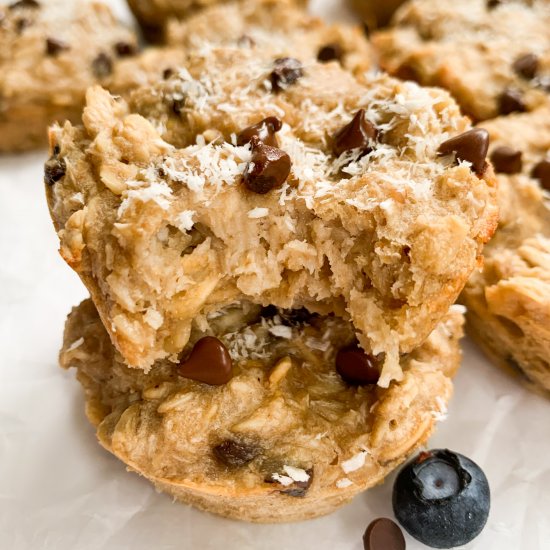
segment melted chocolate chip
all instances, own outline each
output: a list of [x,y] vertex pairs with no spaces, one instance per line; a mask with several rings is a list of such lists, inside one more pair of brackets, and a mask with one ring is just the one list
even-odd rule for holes
[[302,498],[306,496],[308,490],[312,483],[314,473],[313,468],[305,470],[309,477],[307,481],[296,481],[287,489],[281,490],[280,493],[297,498]]
[[165,70],[164,68],[162,75],[165,80],[169,79],[170,77],[174,75],[174,70],[171,68],[166,68]]
[[44,180],[47,185],[52,186],[58,181],[63,178],[66,172],[66,164],[64,158],[58,158],[55,154],[45,163],[44,174]]
[[438,154],[443,156],[455,153],[457,161],[466,161],[472,163],[472,169],[478,176],[484,173],[486,166],[486,160],[489,144],[489,135],[487,131],[480,128],[476,128],[454,137],[442,143],[438,150]]
[[520,56],[513,64],[512,67],[516,74],[517,74],[528,80],[533,79],[536,75],[538,70],[539,62],[539,58],[534,54],[531,53]]
[[364,550],[406,550],[406,544],[404,536],[399,526],[393,520],[386,518],[379,518],[370,523],[363,536]]
[[507,174],[515,174],[521,172],[522,168],[522,152],[507,146],[501,146],[496,148],[495,148],[491,154],[490,158],[496,172]]
[[35,0],[19,0],[9,5],[8,8],[10,10],[14,10],[24,8],[34,8],[32,9],[40,8],[40,3]]
[[275,133],[281,129],[282,125],[281,120],[276,117],[271,116],[266,118],[259,122],[246,128],[239,133],[237,137],[237,144],[241,146],[245,145],[251,141],[254,136],[258,137],[259,140],[270,147],[278,147],[278,141]]
[[291,161],[289,155],[282,150],[275,147],[271,147],[261,142],[257,136],[251,138],[252,150],[252,158],[245,171],[243,178],[245,186],[251,191],[260,194],[265,194],[273,189],[281,186],[289,176],[291,167]]
[[112,61],[110,57],[104,53],[100,53],[92,62],[92,68],[94,75],[98,78],[104,78],[108,76],[112,73],[113,68]]
[[179,99],[174,99],[172,102],[172,111],[177,115],[179,115],[182,111],[185,105],[185,98],[177,98]]
[[304,75],[304,71],[301,62],[294,58],[285,57],[276,59],[273,64],[273,69],[270,75],[270,79],[273,91],[278,92],[286,89]]
[[235,468],[244,466],[256,458],[260,454],[261,450],[258,446],[250,443],[246,443],[228,439],[213,448],[213,452],[215,457],[226,466]]
[[502,4],[502,0],[487,0],[486,4],[487,8],[487,9],[491,10]]
[[70,49],[69,45],[57,39],[47,38],[46,41],[46,54],[49,56],[56,56],[63,51],[69,50]]
[[336,369],[338,373],[345,382],[351,385],[364,385],[377,383],[380,375],[380,371],[377,360],[356,345],[352,345],[338,351],[336,358]]
[[343,127],[333,136],[333,151],[336,156],[340,156],[343,153],[350,150],[357,149],[367,152],[373,149],[371,146],[378,136],[378,131],[374,125],[366,118],[365,109],[360,109],[354,116],[350,123]]
[[324,46],[318,51],[317,60],[321,62],[340,61],[343,56],[343,51],[341,46],[337,43],[332,43]]
[[499,96],[498,101],[499,114],[506,115],[515,112],[526,112],[526,107],[523,101],[522,95],[520,91],[513,89],[507,89]]
[[197,341],[187,359],[181,363],[178,369],[178,373],[183,377],[205,383],[211,385],[222,385],[228,382],[232,376],[232,361],[228,351],[224,344],[218,339],[214,337],[206,336]]
[[531,175],[533,178],[538,179],[541,186],[544,190],[550,191],[550,159],[544,159],[535,165],[532,170]]
[[118,57],[128,57],[133,56],[137,54],[137,49],[135,45],[130,43],[125,42],[117,42],[114,46],[114,48]]

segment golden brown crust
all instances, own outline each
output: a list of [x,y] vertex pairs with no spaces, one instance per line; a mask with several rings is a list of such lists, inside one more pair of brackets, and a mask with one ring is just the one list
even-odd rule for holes
[[[214,335],[225,343],[233,358],[233,379],[224,386],[209,386],[179,377],[173,364],[159,361],[148,374],[126,367],[112,346],[90,299],[73,310],[67,322],[60,359],[62,367],[75,367],[86,394],[86,410],[102,445],[138,473],[148,478],[160,489],[203,510],[238,519],[261,522],[297,521],[329,513],[360,492],[374,485],[428,439],[438,419],[443,418],[451,391],[450,378],[459,366],[461,356],[458,341],[462,333],[462,312],[455,306],[418,350],[401,359],[405,379],[385,390],[374,386],[350,387],[335,373],[334,354],[354,337],[349,324],[334,317],[310,316],[295,322],[283,316],[262,317],[259,307],[248,304],[234,305],[202,322],[203,329],[194,328],[189,347],[205,334]],[[251,458],[228,467],[212,449],[222,441],[235,441],[245,446]]]

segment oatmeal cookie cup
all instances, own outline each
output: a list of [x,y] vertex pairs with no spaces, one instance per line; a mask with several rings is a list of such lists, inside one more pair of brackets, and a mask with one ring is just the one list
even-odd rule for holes
[[531,110],[547,100],[550,87],[550,5],[546,0],[518,1],[460,0],[411,0],[401,7],[392,19],[392,27],[373,36],[372,41],[379,54],[381,67],[392,74],[424,84],[440,86],[450,90],[465,112],[476,120],[483,120],[513,112]]
[[133,89],[148,84],[153,84],[162,78],[168,78],[187,65],[187,56],[194,51],[204,51],[217,46],[255,50],[263,56],[268,54],[274,58],[294,57],[303,61],[318,60],[324,63],[336,62],[359,77],[369,70],[374,64],[372,49],[360,28],[335,24],[328,24],[298,8],[294,4],[275,0],[243,0],[234,2],[215,4],[189,17],[185,21],[171,20],[167,28],[167,46],[147,48],[139,55],[116,64],[110,77],[103,84],[112,93],[126,97]]
[[496,362],[520,374],[528,384],[542,390],[550,391],[550,156],[550,103],[533,112],[502,117],[482,123],[491,135],[492,145],[490,153],[498,178],[501,219],[494,238],[485,249],[485,263],[482,271],[474,273],[463,292],[462,299],[468,309],[467,317],[470,334]]
[[[376,377],[355,386],[342,379],[335,367],[342,369],[342,351],[355,345],[353,331],[349,323],[332,316],[307,315],[304,311],[284,311],[237,303],[202,321],[193,332],[180,368],[168,361],[158,361],[148,374],[127,367],[112,345],[91,300],[74,309],[66,324],[61,366],[75,367],[85,391],[87,416],[96,428],[99,442],[137,473],[146,477],[160,489],[186,503],[223,516],[255,522],[284,522],[301,520],[327,514],[378,482],[427,440],[437,420],[443,418],[452,387],[450,378],[459,366],[463,316],[459,306],[454,306],[420,348],[400,360],[405,378],[383,390],[374,384]],[[231,374],[203,383],[185,378],[191,372],[203,376],[206,369],[212,374],[216,355],[200,348],[205,336],[223,346],[232,362]]]
[[[183,20],[209,8],[234,3],[232,2],[217,0],[128,0],[129,5],[140,25],[144,35],[149,41],[157,43],[165,41],[165,26],[170,19]],[[282,11],[284,11],[284,6],[289,5],[304,6],[307,0],[277,0],[276,4],[280,6]],[[259,4],[263,0],[258,0]]]
[[0,152],[21,151],[47,145],[47,127],[56,121],[71,120],[75,122],[80,121],[86,89],[108,77],[120,59],[134,55],[137,51],[136,38],[132,32],[116,21],[108,6],[100,2],[87,2],[80,0],[19,0],[0,7]]
[[127,103],[98,88],[90,89],[82,126],[54,127],[51,132],[52,156],[45,169],[49,206],[61,243],[61,254],[87,285],[112,340],[130,366],[148,370],[157,358],[175,359],[188,341],[192,320],[235,300],[248,299],[258,304],[336,314],[350,318],[362,347],[385,363],[380,385],[402,377],[398,357],[421,344],[457,297],[475,266],[480,262],[482,246],[497,224],[496,192],[492,169],[485,161],[486,135],[472,130],[446,91],[422,88],[381,75],[360,82],[337,64],[264,57],[256,49],[216,48],[190,55],[186,69],[155,85],[135,90]]

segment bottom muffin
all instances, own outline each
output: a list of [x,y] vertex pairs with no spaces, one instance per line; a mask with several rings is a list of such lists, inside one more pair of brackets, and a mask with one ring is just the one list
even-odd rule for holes
[[60,361],[62,368],[75,367],[86,394],[86,413],[96,427],[100,443],[135,471],[151,480],[156,487],[198,508],[232,518],[258,522],[297,521],[329,513],[378,482],[428,439],[437,420],[443,418],[452,390],[451,377],[459,366],[461,356],[458,342],[462,334],[463,317],[461,306],[454,306],[421,347],[400,359],[405,378],[386,389],[376,386],[379,358],[365,356],[356,346],[351,324],[336,317],[313,315],[304,310],[280,311],[238,302],[209,317],[196,320],[192,336],[179,364],[159,360],[148,373],[127,367],[111,343],[92,302],[88,299],[72,311],[67,321]]

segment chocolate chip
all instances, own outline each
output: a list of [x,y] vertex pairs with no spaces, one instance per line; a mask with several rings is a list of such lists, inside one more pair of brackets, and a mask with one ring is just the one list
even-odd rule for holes
[[398,78],[405,81],[412,81],[417,83],[421,83],[421,78],[418,70],[414,67],[406,63],[402,63],[393,74]]
[[405,539],[400,527],[393,521],[387,518],[378,518],[369,525],[363,536],[364,550],[406,550],[406,545]]
[[119,58],[120,57],[128,57],[133,56],[137,54],[137,49],[135,45],[130,43],[125,42],[117,42],[114,46],[114,48]]
[[341,46],[337,43],[332,43],[324,46],[318,51],[317,60],[321,62],[338,61],[342,59],[343,55],[343,51]]
[[486,4],[487,8],[487,9],[491,10],[502,4],[502,0],[488,0]]
[[246,128],[239,133],[237,137],[237,144],[241,146],[245,145],[251,141],[252,137],[256,136],[265,144],[272,147],[278,147],[278,141],[275,133],[282,128],[282,121],[276,117],[272,116],[266,118],[259,122]]
[[500,114],[505,115],[515,112],[526,112],[526,107],[523,101],[522,95],[520,91],[513,89],[507,89],[498,97],[498,106]]
[[229,467],[241,467],[247,464],[256,458],[260,454],[261,450],[258,446],[250,443],[239,442],[231,439],[227,439],[213,448],[214,456],[225,465]]
[[542,188],[550,192],[550,159],[544,159],[535,165],[532,170],[531,175],[534,178],[538,180]]
[[164,68],[162,75],[165,80],[169,79],[170,77],[174,75],[174,70],[171,68],[166,68],[165,70]]
[[340,156],[344,152],[354,149],[358,149],[367,152],[372,150],[371,144],[377,139],[378,131],[374,125],[366,118],[366,114],[364,109],[360,109],[354,116],[350,123],[339,130],[333,137],[333,151],[336,156]]
[[232,361],[228,351],[224,344],[219,339],[210,336],[206,336],[197,341],[187,359],[181,363],[178,369],[178,373],[183,377],[205,383],[211,385],[222,385],[228,382],[232,376]]
[[92,69],[94,73],[97,78],[104,78],[108,76],[112,73],[113,68],[112,61],[110,57],[104,53],[100,53],[92,62]]
[[538,70],[539,62],[539,58],[534,54],[530,53],[521,56],[513,63],[512,67],[515,73],[529,80],[533,79],[536,75]]
[[344,381],[351,385],[358,385],[377,384],[380,375],[380,371],[377,360],[356,345],[352,345],[338,351],[336,358],[336,369],[338,373]]
[[294,83],[305,74],[302,65],[298,59],[286,57],[276,59],[273,64],[273,69],[270,75],[270,79],[273,90],[277,92],[284,90]]
[[58,181],[65,176],[66,170],[66,165],[65,160],[54,155],[45,163],[44,176],[44,180],[47,185],[52,186]]
[[172,111],[177,115],[179,115],[182,111],[185,105],[185,98],[177,98],[172,100]]
[[457,161],[466,161],[472,163],[472,169],[478,176],[484,173],[486,166],[486,160],[489,144],[489,134],[485,129],[475,128],[443,142],[438,149],[438,154],[442,156],[455,153]]
[[14,10],[24,8],[31,8],[35,9],[40,7],[40,3],[35,0],[19,0],[9,5],[8,8],[10,10]]
[[522,152],[507,146],[501,146],[496,148],[495,148],[491,154],[490,158],[496,172],[507,174],[515,174],[521,172],[522,168]]
[[279,311],[277,307],[273,305],[263,306],[260,312],[260,316],[266,319],[272,318],[273,317],[279,313]]
[[302,498],[306,496],[308,490],[312,483],[314,473],[313,468],[305,470],[309,477],[307,481],[296,481],[287,489],[281,490],[280,493],[297,498]]
[[69,45],[57,39],[47,38],[46,41],[46,54],[50,56],[56,56],[63,51],[69,50],[70,49]]
[[281,318],[282,324],[293,327],[294,326],[302,325],[310,322],[314,319],[318,317],[318,313],[313,313],[306,309],[307,308],[302,307],[297,309],[286,309],[278,312]]
[[[291,485],[286,488],[279,491],[279,493],[290,496],[298,498],[302,498],[306,496],[308,490],[311,485],[313,480],[314,472],[313,468],[310,468],[304,471],[309,475],[307,481],[293,481],[292,485]],[[280,483],[280,481],[272,474],[264,480],[267,483]],[[286,473],[282,474],[283,475],[288,477]]]
[[31,21],[29,19],[25,18],[20,18],[15,21],[15,28],[17,33],[20,34],[27,28],[31,25]]
[[252,158],[245,171],[243,178],[244,184],[249,190],[259,194],[264,194],[283,184],[289,176],[291,167],[291,161],[289,155],[281,149],[266,145],[256,136],[251,138],[252,150]]

